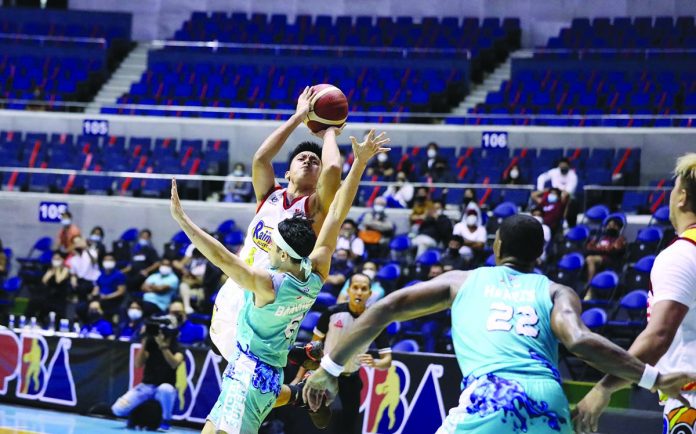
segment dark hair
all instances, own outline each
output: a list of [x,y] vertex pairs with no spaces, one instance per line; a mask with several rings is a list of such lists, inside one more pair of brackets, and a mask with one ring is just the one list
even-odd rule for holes
[[64,215],[68,217],[72,218],[72,214],[68,211],[67,210],[63,212],[62,215]]
[[[557,187],[553,187],[549,190],[549,194],[551,192],[556,192],[559,196],[562,195],[562,191],[558,188]],[[560,200],[560,197],[559,198]]]
[[439,145],[435,142],[432,142],[428,143],[428,144],[426,148],[434,147],[435,149],[439,150]]
[[352,219],[345,219],[342,225],[347,223],[353,226],[353,228],[356,228],[357,230],[357,223]]
[[59,250],[55,250],[52,252],[52,256],[58,255],[59,256],[64,259],[65,259],[65,254]]
[[98,230],[101,234],[102,238],[104,235],[104,231],[102,227],[100,226],[94,226],[90,232],[90,234]]
[[115,257],[113,253],[111,252],[106,252],[103,256],[102,260],[107,257],[111,257],[115,259]]
[[309,141],[305,141],[297,145],[289,155],[288,164],[291,164],[296,156],[303,152],[311,152],[315,154],[320,160],[321,158],[322,149],[320,145],[314,142]]
[[353,278],[356,276],[360,276],[365,277],[368,281],[368,286],[371,290],[372,280],[369,276],[368,276],[362,272],[356,272],[352,274],[349,279],[349,285],[350,287],[353,283]]
[[[278,230],[283,238],[296,253],[303,257],[308,257],[314,248],[316,241],[316,236],[312,227],[312,221],[302,216],[296,216],[281,221],[278,225]],[[299,263],[300,260],[292,258],[293,262]]]
[[569,159],[565,157],[564,157],[560,159],[559,160],[557,166],[561,164],[561,163],[565,163],[569,165],[570,166],[571,164]]
[[535,206],[537,207],[532,208],[530,212],[530,213],[539,212],[544,213],[544,211],[543,207],[539,206]]
[[143,229],[138,233],[141,234],[147,233],[150,238],[152,237],[152,233],[149,229],[145,228],[146,229]]
[[518,214],[507,218],[502,222],[499,228],[499,237],[501,242],[500,251],[500,256],[504,258],[509,257],[515,258],[521,261],[532,263],[543,253],[544,243],[544,235],[542,225],[533,217],[528,215]]
[[472,188],[465,188],[463,192],[463,196],[465,195],[467,191],[471,191],[473,196],[473,199],[476,199],[477,197],[477,191]]
[[464,240],[462,236],[460,235],[452,235],[449,241],[455,241],[461,244],[465,243],[464,242]]

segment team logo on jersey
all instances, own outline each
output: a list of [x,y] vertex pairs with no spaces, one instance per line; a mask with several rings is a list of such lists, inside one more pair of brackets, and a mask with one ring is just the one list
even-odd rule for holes
[[274,229],[264,224],[263,220],[260,220],[256,225],[252,233],[252,239],[255,244],[262,250],[268,254],[272,233]]
[[666,415],[663,416],[663,434],[691,434],[696,433],[696,409],[685,407],[679,407],[672,410]]
[[343,328],[343,323],[340,319],[335,323],[335,327],[339,328]]

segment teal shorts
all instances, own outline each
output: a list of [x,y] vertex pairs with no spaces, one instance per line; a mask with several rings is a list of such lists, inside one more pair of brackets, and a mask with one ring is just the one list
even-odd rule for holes
[[553,379],[503,378],[492,374],[469,381],[461,395],[458,407],[452,409],[436,434],[489,434],[512,433],[548,434],[569,434],[573,432],[568,402],[560,384]]
[[283,378],[282,369],[268,365],[249,352],[243,350],[238,346],[230,358],[230,362],[224,372],[220,395],[207,418],[215,425],[215,429],[230,434],[256,434],[265,418],[270,412],[279,394]]

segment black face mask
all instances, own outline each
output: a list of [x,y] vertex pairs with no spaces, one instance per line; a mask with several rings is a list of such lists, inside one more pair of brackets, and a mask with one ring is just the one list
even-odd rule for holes
[[452,256],[459,256],[459,249],[457,248],[449,248],[449,254]]
[[570,169],[568,168],[561,168],[560,170],[563,175],[569,174],[568,173]]
[[468,205],[473,199],[473,198],[464,197],[463,202],[464,205]]
[[93,323],[99,320],[102,316],[98,311],[89,311],[88,313],[88,317],[89,321]]
[[619,230],[617,229],[613,229],[606,229],[605,232],[608,236],[613,237],[617,237],[619,234]]

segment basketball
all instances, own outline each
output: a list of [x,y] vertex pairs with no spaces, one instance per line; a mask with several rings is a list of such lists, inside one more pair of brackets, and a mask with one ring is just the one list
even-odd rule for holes
[[313,85],[314,95],[310,102],[310,110],[305,122],[309,129],[315,133],[323,130],[331,126],[340,127],[346,122],[348,113],[348,102],[346,97],[342,91],[335,86],[328,84]]

